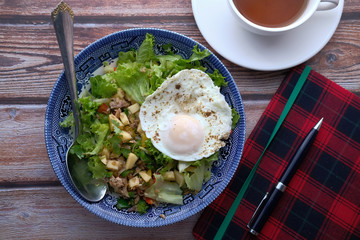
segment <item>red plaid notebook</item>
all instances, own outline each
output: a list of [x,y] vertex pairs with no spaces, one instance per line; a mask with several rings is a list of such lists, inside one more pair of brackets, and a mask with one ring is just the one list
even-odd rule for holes
[[[295,102],[278,132],[262,159],[253,179],[240,204],[225,234],[223,239],[254,239],[255,237],[248,232],[247,225],[255,210],[265,194],[274,186],[286,167],[289,161],[311,128],[324,116],[324,121],[314,142],[270,218],[257,238],[262,239],[360,239],[360,98],[316,72],[312,70]],[[224,191],[210,206],[206,208],[193,230],[194,236],[198,239],[213,239],[225,216],[246,178],[261,154],[283,109],[285,104],[304,68],[303,65],[293,69],[282,83],[246,142],[240,164],[236,173],[232,180]]]

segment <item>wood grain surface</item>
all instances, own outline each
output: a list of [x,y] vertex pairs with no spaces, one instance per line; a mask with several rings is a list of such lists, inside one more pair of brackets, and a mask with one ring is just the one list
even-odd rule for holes
[[[178,223],[159,228],[141,229],[122,226],[110,223],[90,213],[79,205],[63,188],[52,170],[47,154],[44,141],[44,121],[47,102],[52,89],[63,68],[60,54],[50,16],[58,1],[52,0],[0,0],[0,230],[0,239],[146,239],[193,239],[192,229],[201,213]],[[216,54],[228,69],[234,78],[244,101],[246,117],[246,137],[249,135],[288,70],[266,72],[250,70],[229,62],[214,51],[204,39],[198,29],[193,16],[190,0],[134,0],[83,1],[67,0],[75,14],[74,37],[74,49],[76,54],[89,44],[108,34],[126,29],[140,27],[156,27],[181,33],[203,44]],[[339,26],[328,44],[317,54],[305,63],[315,70],[347,89],[360,96],[360,0],[345,0],[344,10]]]

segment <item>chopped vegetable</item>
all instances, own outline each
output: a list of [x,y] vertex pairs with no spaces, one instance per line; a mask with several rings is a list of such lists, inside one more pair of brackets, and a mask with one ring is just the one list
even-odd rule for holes
[[94,156],[90,158],[88,162],[88,166],[89,170],[92,174],[93,178],[103,178],[107,175],[106,166],[103,164],[98,156]]
[[126,177],[130,174],[134,172],[134,170],[129,170],[131,169],[127,170],[126,170],[121,173],[120,176],[125,178]]
[[130,207],[131,206],[128,201],[122,198],[118,198],[118,200],[116,206],[118,209],[122,209],[126,208],[125,209]]
[[104,114],[108,114],[110,113],[110,109],[108,105],[106,103],[102,103],[99,107],[97,111],[100,113]]
[[60,127],[65,128],[70,127],[75,125],[73,114],[72,112],[68,117],[67,117],[61,122],[60,123]]
[[145,99],[147,93],[150,87],[148,77],[146,73],[139,70],[144,66],[136,62],[132,63],[125,63],[118,66],[115,72],[109,74],[108,78],[115,79],[118,86],[124,90],[129,96],[133,100],[141,104]]
[[110,78],[102,78],[104,77],[97,75],[99,76],[92,77],[90,78],[91,88],[92,95],[97,98],[108,98],[114,95],[117,91],[117,86],[115,82]]
[[125,167],[126,170],[130,169],[134,167],[136,162],[138,159],[138,158],[134,153],[130,152],[127,159]]
[[165,181],[161,174],[154,174],[155,179],[155,183],[148,188],[146,189],[145,194],[146,197],[162,202],[164,202],[176,204],[183,204],[183,198],[182,191],[177,183]]
[[192,190],[199,191],[201,190],[204,179],[206,169],[204,160],[202,161],[200,166],[195,168],[194,171],[195,172],[185,172],[184,175],[185,182],[188,188]]
[[162,153],[153,146],[150,139],[149,139],[145,141],[146,148],[149,154],[150,155],[154,158],[157,165],[162,166],[166,166],[168,163],[173,161],[171,158],[166,155]]
[[137,204],[137,212],[139,212],[141,214],[147,213],[146,212],[149,207],[147,203],[146,201],[145,203],[145,200],[140,199],[138,203]]
[[215,86],[221,87],[223,86],[227,86],[227,82],[225,82],[225,77],[224,77],[220,74],[218,69],[217,69],[212,73],[208,73],[208,74],[212,79],[214,82]]
[[150,198],[146,197],[145,198],[146,203],[150,205],[154,204],[154,200]]

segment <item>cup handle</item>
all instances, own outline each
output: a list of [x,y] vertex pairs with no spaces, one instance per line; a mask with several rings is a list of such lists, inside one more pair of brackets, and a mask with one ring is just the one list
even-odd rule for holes
[[329,10],[333,9],[337,7],[339,3],[339,0],[321,0],[321,1],[318,6],[317,11],[322,11]]

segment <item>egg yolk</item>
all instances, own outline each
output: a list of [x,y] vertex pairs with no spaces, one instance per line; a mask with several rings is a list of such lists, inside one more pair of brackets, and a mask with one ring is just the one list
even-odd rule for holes
[[204,133],[203,128],[199,120],[191,116],[185,115],[176,115],[171,121],[170,128],[168,128],[167,133],[166,141],[164,143],[168,149],[170,151],[177,154],[184,155],[191,154],[199,150],[204,140]]

